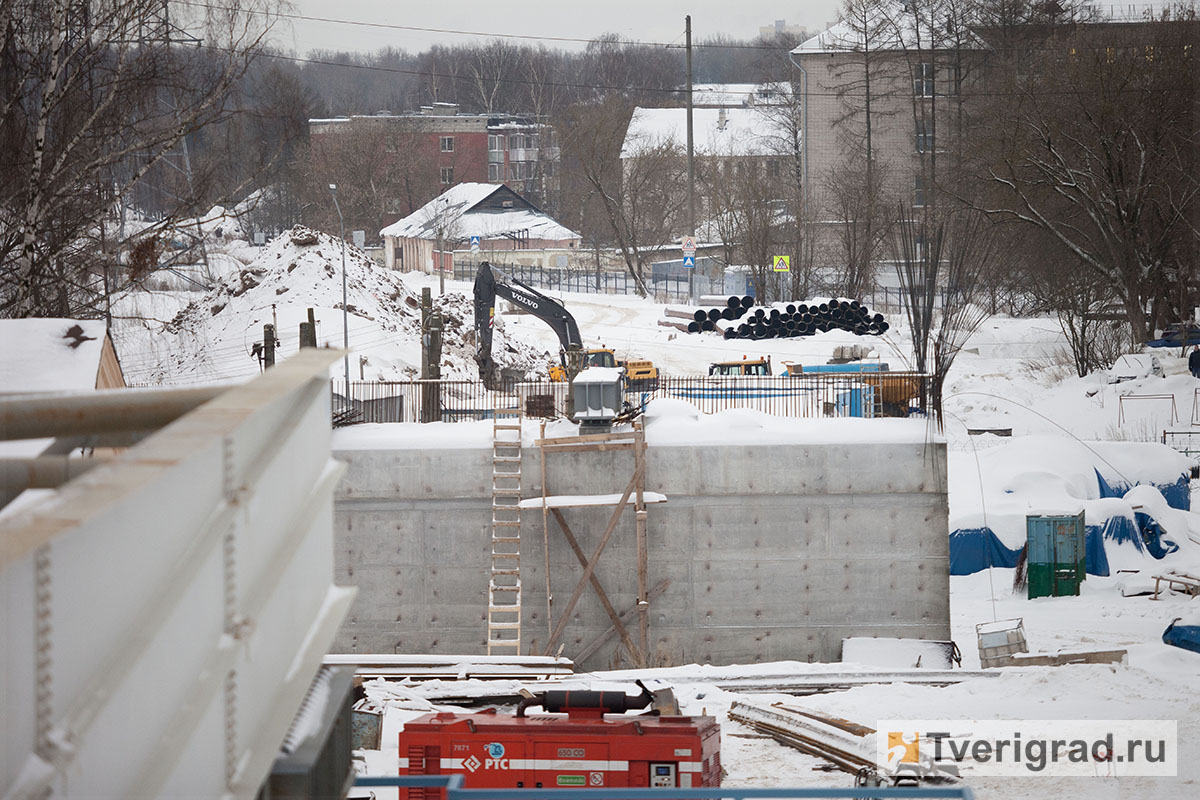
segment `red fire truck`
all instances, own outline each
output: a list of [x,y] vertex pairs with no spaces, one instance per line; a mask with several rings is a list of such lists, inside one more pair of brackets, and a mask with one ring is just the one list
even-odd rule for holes
[[[647,692],[645,702],[620,692],[550,691],[523,701],[515,715],[501,714],[492,709],[479,713],[439,713],[426,715],[406,724],[399,737],[400,775],[463,774],[465,788],[656,787],[720,787],[719,727],[714,718],[623,714],[629,708],[644,708],[651,701]],[[440,789],[409,789],[409,800],[435,800]],[[525,716],[525,708],[538,704],[548,713],[566,712],[567,716]]]

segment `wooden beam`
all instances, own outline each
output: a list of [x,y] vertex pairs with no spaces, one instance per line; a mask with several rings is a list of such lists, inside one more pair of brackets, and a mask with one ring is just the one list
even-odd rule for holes
[[603,442],[633,439],[635,435],[634,431],[602,434],[592,434],[560,437],[544,438],[537,440],[534,444],[550,447],[561,445],[595,442]]
[[[639,625],[640,646],[642,653],[648,655],[648,616],[649,604],[647,583],[648,578],[647,515],[644,495],[645,455],[645,441],[643,428],[635,423],[636,443],[635,455],[636,473],[641,476],[638,480],[635,492],[637,562]],[[649,666],[644,663],[638,666]]]
[[568,445],[553,447],[547,444],[546,447],[550,453],[558,453],[588,451],[590,452],[601,451],[630,449],[636,446],[631,442],[624,442],[620,443],[600,443]]
[[584,574],[581,578],[543,650],[543,655],[549,654],[563,631],[597,564],[599,558],[606,546],[617,524],[621,513],[641,476],[641,468],[638,468],[625,489],[621,501],[614,510],[607,526],[592,556],[584,570]]
[[[590,578],[590,582],[605,610],[625,645],[631,653],[636,652],[636,647],[620,619],[597,576],[593,573]],[[586,557],[564,517],[558,508],[552,508],[551,512],[561,528],[564,535],[582,567],[587,568]]]
[[[580,662],[589,657],[613,636],[615,632],[615,627],[610,625],[608,629],[599,635],[588,644],[577,654],[572,657],[573,661]],[[664,593],[670,584],[670,579],[663,579],[650,590],[648,596],[653,599]],[[621,613],[620,617],[623,623],[628,623],[637,612],[638,608],[636,603]]]

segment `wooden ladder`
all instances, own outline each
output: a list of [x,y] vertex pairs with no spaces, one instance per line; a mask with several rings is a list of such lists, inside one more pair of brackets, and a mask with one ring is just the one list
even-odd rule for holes
[[491,538],[492,552],[488,597],[487,653],[520,655],[521,633],[520,527],[521,473],[521,413],[519,409],[497,409],[493,415],[492,532]]

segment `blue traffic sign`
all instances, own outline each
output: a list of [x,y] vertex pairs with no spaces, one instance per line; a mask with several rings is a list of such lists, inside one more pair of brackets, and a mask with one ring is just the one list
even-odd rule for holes
[[471,248],[479,248],[481,241],[479,235],[473,235],[469,237],[469,244]]
[[695,268],[695,261],[694,256],[690,255],[685,255],[683,258],[683,267],[688,268]]

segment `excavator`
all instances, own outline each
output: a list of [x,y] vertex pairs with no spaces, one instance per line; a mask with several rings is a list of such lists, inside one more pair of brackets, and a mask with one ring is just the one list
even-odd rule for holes
[[491,355],[496,296],[508,300],[540,319],[553,329],[560,341],[560,363],[550,366],[549,374],[552,381],[566,381],[586,367],[625,367],[628,388],[635,391],[656,389],[658,381],[657,371],[650,361],[618,361],[613,351],[605,348],[584,350],[578,326],[572,315],[558,302],[486,262],[482,262],[478,269],[474,286],[475,331],[477,348],[476,359],[484,385],[493,390],[498,384],[496,365]]

